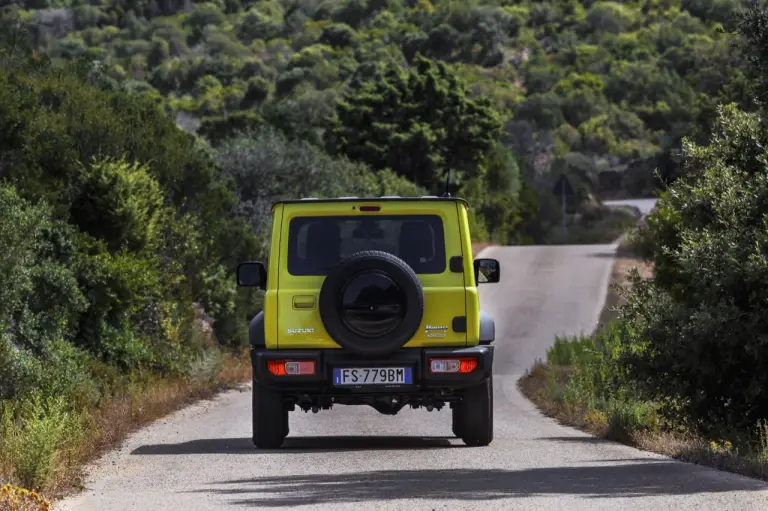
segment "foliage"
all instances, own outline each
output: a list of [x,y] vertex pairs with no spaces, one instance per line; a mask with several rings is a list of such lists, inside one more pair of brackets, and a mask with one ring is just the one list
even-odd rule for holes
[[638,331],[638,351],[627,355],[627,362],[651,395],[667,395],[672,391],[684,411],[703,428],[719,427],[745,429],[768,415],[768,396],[764,391],[768,382],[763,368],[768,358],[768,328],[764,313],[768,297],[768,164],[764,134],[757,115],[740,112],[734,104],[721,108],[720,116],[712,131],[711,146],[704,147],[686,142],[683,159],[690,175],[667,192],[640,239],[648,257],[654,262],[656,275],[652,282],[640,284],[630,300],[626,314],[633,319]]
[[642,229],[633,238],[633,244],[654,266],[654,275],[643,280],[635,270],[630,276],[630,289],[622,290],[625,300],[613,325],[580,342],[559,342],[549,351],[549,363],[574,366],[563,395],[615,416],[610,407],[653,406],[643,420],[635,412],[619,417],[623,430],[637,432],[642,424],[659,424],[674,431],[685,430],[713,438],[724,438],[756,449],[756,426],[768,413],[767,379],[763,368],[768,360],[768,328],[764,313],[768,297],[768,156],[765,136],[757,114],[745,113],[732,104],[721,107],[708,147],[685,142],[683,160],[687,174],[668,189]]
[[[4,423],[0,451],[11,457],[10,466],[17,479],[37,488],[49,484],[64,455],[62,442],[75,442],[83,410],[98,406],[125,381],[145,372],[161,375],[189,375],[202,351],[242,344],[247,335],[242,316],[256,313],[261,304],[254,292],[237,295],[230,274],[236,262],[257,251],[257,240],[244,221],[232,213],[237,200],[235,186],[195,137],[179,129],[150,98],[115,87],[90,63],[80,61],[57,67],[32,52],[17,29],[3,31],[0,77],[0,251],[0,395]],[[214,338],[205,333],[199,309],[212,316]],[[7,458],[0,460],[0,471],[10,464]]]
[[[667,435],[714,439],[698,457],[724,459],[745,457],[733,466],[738,471],[765,475],[766,417],[768,413],[768,381],[764,368],[768,362],[768,325],[764,311],[768,302],[768,158],[764,116],[765,54],[763,50],[766,8],[757,2],[732,21],[741,31],[741,48],[748,56],[746,68],[752,81],[740,91],[754,90],[760,106],[759,113],[744,111],[736,102],[717,106],[707,145],[683,137],[679,178],[662,193],[657,207],[630,241],[634,249],[653,265],[653,277],[642,279],[636,269],[629,274],[630,287],[621,291],[626,303],[617,309],[617,320],[585,339],[560,341],[547,353],[550,367],[568,366],[565,383],[555,381],[548,394],[564,405],[586,409],[591,427],[600,422],[612,437],[638,443],[638,433],[663,431]],[[689,3],[700,13],[702,7]]]
[[407,69],[394,62],[363,68],[353,78],[348,91],[338,106],[336,118],[328,136],[328,149],[333,154],[347,154],[351,159],[364,162],[376,169],[388,168],[435,193],[442,184],[447,172],[456,171],[458,183],[477,176],[485,153],[489,151],[500,134],[501,124],[486,99],[472,99],[467,96],[465,86],[445,64],[418,55]]
[[512,152],[500,142],[496,142],[486,154],[482,167],[485,173],[470,180],[462,189],[463,195],[474,205],[481,216],[491,240],[500,243],[513,243],[517,241],[513,233],[518,232],[525,205],[521,203],[522,187],[522,178],[518,164]]
[[[94,5],[65,1],[52,10],[37,2],[14,1],[8,10],[24,20],[36,48],[60,62],[94,58],[101,70],[90,77],[123,89],[139,91],[189,126],[215,145],[238,133],[265,124],[376,169],[388,168],[431,190],[443,184],[447,168],[455,171],[456,192],[468,197],[486,186],[482,180],[484,159],[497,140],[496,119],[502,122],[502,142],[515,156],[523,184],[511,217],[499,224],[498,212],[508,208],[511,199],[478,197],[478,232],[490,231],[499,239],[542,241],[560,213],[547,196],[560,171],[583,183],[593,195],[647,195],[685,173],[678,155],[683,136],[705,144],[718,104],[732,102],[751,110],[751,83],[741,65],[742,57],[760,54],[761,24],[754,24],[749,46],[732,45],[741,0],[646,3],[578,0],[558,3],[489,0],[417,2],[344,0],[339,2],[219,1],[130,2],[122,0]],[[361,123],[367,108],[397,104],[400,118],[384,119],[376,112],[378,125]],[[481,126],[465,143],[457,144],[455,131]],[[436,76],[436,94],[426,94],[427,77]],[[454,110],[465,104],[484,105],[475,113]],[[178,181],[177,199],[188,195],[191,189]],[[370,138],[377,128],[384,130],[381,140]],[[209,181],[190,175],[190,183]],[[453,91],[453,83],[467,84]]]
[[215,150],[215,156],[224,171],[234,178],[239,195],[238,213],[244,217],[264,242],[261,249],[267,252],[271,204],[276,200],[299,197],[370,196],[394,195],[409,196],[425,195],[424,191],[409,181],[385,170],[374,173],[363,164],[352,162],[345,158],[335,158],[326,154],[319,148],[306,141],[293,140],[273,128],[265,126],[227,140]]
[[748,64],[747,71],[751,79],[755,82],[754,93],[757,101],[764,105],[768,95],[768,77],[765,72],[764,66],[766,58],[765,56],[768,49],[768,7],[757,0],[750,0],[749,8],[737,13],[735,19],[741,39],[741,45],[745,54],[745,59]]

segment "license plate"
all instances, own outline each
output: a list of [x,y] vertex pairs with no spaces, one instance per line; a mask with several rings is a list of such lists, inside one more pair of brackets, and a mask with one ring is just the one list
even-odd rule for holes
[[386,367],[384,368],[334,368],[333,377],[334,385],[379,385],[408,384],[412,383],[412,368],[408,367]]

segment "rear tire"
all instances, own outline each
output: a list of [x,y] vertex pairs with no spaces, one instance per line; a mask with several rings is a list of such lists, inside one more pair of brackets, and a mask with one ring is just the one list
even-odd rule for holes
[[459,438],[463,438],[463,426],[462,422],[463,418],[462,406],[463,402],[460,401],[455,403],[452,409],[452,430],[454,435]]
[[281,393],[277,392],[262,387],[255,381],[253,382],[252,401],[253,443],[258,449],[276,449],[282,446],[289,430],[288,410],[283,406]]
[[476,447],[489,445],[493,439],[493,382],[491,376],[481,384],[466,390],[457,410],[459,412],[455,415],[459,420],[454,419],[454,431],[458,424],[462,439],[466,445]]

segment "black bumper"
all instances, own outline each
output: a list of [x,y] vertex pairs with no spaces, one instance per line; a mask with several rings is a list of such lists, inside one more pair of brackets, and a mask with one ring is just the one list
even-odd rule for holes
[[[356,357],[343,350],[277,350],[271,351],[252,347],[251,352],[254,379],[263,387],[279,390],[313,394],[368,393],[409,393],[444,389],[449,390],[458,390],[475,386],[491,376],[494,352],[493,345],[480,345],[466,348],[407,348],[401,349],[385,358],[367,359]],[[334,386],[333,381],[333,369],[348,367],[410,367],[413,375],[412,384],[349,386]],[[472,372],[461,374],[432,374],[429,370],[428,359],[434,357],[464,357],[466,356],[478,357],[478,365]],[[268,360],[313,360],[317,369],[315,375],[289,376],[274,376],[267,368]]]

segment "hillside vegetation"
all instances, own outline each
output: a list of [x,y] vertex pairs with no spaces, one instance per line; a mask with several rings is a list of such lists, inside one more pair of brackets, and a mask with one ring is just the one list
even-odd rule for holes
[[746,55],[745,71],[753,83],[760,109],[749,114],[733,103],[720,106],[707,145],[684,140],[682,159],[684,176],[663,193],[657,209],[631,239],[635,252],[653,266],[653,276],[644,279],[634,270],[630,276],[631,288],[622,290],[625,301],[612,324],[589,338],[559,341],[548,353],[548,366],[540,366],[523,383],[529,395],[556,416],[619,439],[670,454],[768,479],[768,290],[768,121],[764,100],[768,82],[768,8],[758,2],[736,19]]
[[375,170],[386,168],[435,194],[444,192],[449,170],[454,192],[470,199],[478,215],[475,232],[502,242],[552,242],[560,224],[560,207],[550,191],[559,173],[566,173],[578,188],[572,207],[587,222],[599,221],[601,213],[585,206],[591,196],[649,195],[657,185],[673,180],[684,171],[677,155],[683,135],[704,143],[718,103],[747,103],[747,84],[731,41],[732,16],[740,0],[653,0],[628,2],[489,0],[219,0],[204,2],[185,0],[32,0],[12,2],[15,14],[29,26],[35,46],[57,62],[83,58],[97,61],[102,79],[141,92],[159,104],[186,129],[200,134],[215,145],[239,131],[268,125],[290,139],[301,139],[334,156],[346,156]]
[[[0,340],[0,473],[38,489],[48,489],[60,480],[58,472],[76,456],[80,441],[99,442],[92,412],[138,390],[155,377],[204,380],[218,374],[221,348],[245,345],[247,317],[260,309],[260,297],[254,292],[237,294],[230,274],[234,263],[258,251],[259,241],[242,219],[232,213],[238,202],[232,183],[192,136],[182,131],[146,97],[89,86],[87,69],[75,66],[54,68],[16,40],[6,41],[0,56]],[[9,38],[18,35],[9,30],[1,34]]]
[[[268,241],[269,204],[275,199],[294,196],[459,194],[471,201],[474,240],[508,243],[577,241],[615,235],[635,218],[625,213],[608,213],[595,202],[595,194],[644,194],[675,179],[670,198],[686,194],[703,178],[703,204],[721,190],[735,202],[710,204],[683,223],[686,202],[668,199],[648,238],[654,257],[670,260],[669,280],[646,286],[649,310],[632,309],[636,315],[675,313],[678,338],[660,328],[654,341],[700,339],[698,324],[685,319],[700,302],[677,302],[680,282],[696,287],[688,298],[707,301],[718,281],[692,278],[691,268],[730,269],[728,289],[748,278],[758,300],[762,277],[727,262],[740,254],[760,263],[756,227],[762,205],[740,195],[751,181],[739,173],[726,178],[717,165],[763,165],[758,145],[745,142],[754,158],[741,161],[688,144],[684,160],[677,155],[683,137],[705,145],[714,127],[736,122],[733,137],[757,137],[757,119],[731,105],[721,117],[716,105],[734,102],[751,111],[751,90],[760,92],[763,81],[749,74],[732,30],[736,1],[565,2],[352,0],[344,1],[32,0],[4,3],[0,55],[0,478],[52,494],[76,482],[77,466],[131,428],[226,383],[249,377],[241,349],[247,345],[247,321],[262,307],[259,293],[236,291],[232,274],[237,261],[264,258]],[[576,191],[569,201],[574,225],[569,240],[559,239],[560,209],[551,189],[561,172],[569,176]],[[744,304],[735,298],[733,303],[709,303],[701,312],[715,318],[699,327],[718,329],[719,310],[735,315]],[[725,238],[696,238],[721,225],[714,219],[739,211]],[[749,232],[753,243],[731,254],[736,232]],[[654,246],[654,235],[683,243]],[[637,363],[637,378],[650,378],[647,367]],[[691,387],[680,386],[680,399],[689,397]]]

